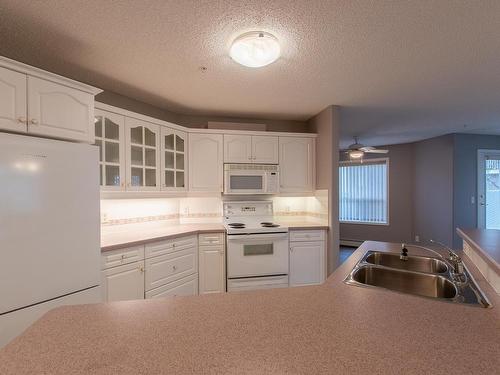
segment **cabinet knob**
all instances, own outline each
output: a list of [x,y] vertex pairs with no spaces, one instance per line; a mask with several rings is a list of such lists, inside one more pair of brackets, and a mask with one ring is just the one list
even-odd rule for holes
[[17,119],[19,123],[26,124],[27,120],[25,117],[20,117]]
[[31,119],[30,122],[32,125],[37,125],[38,124],[38,120],[34,119]]
[[175,272],[177,270],[177,266],[176,265],[172,265],[174,266],[172,267]]

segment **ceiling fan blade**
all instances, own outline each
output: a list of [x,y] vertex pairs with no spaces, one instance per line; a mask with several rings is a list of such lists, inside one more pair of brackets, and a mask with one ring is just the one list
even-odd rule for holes
[[390,151],[389,150],[381,149],[371,149],[369,150],[365,150],[363,151],[367,153],[382,154],[386,154]]

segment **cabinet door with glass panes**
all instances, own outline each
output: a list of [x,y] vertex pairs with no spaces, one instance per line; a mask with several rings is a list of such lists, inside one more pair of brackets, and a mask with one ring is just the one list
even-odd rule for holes
[[168,128],[169,127],[161,127],[161,184],[162,190],[169,190],[182,191],[187,189],[187,133]]
[[95,112],[95,145],[99,146],[100,150],[100,184],[102,190],[124,190],[125,186],[125,132],[124,125],[125,121],[124,116],[96,109]]
[[140,190],[151,191],[160,189],[159,160],[160,132],[160,126],[136,119],[126,117],[125,121],[126,157],[126,164],[127,168],[126,172],[127,186],[127,190]]

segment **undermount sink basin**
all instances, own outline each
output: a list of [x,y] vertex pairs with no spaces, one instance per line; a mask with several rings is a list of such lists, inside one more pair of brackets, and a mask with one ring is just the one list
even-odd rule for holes
[[428,297],[450,299],[457,297],[458,292],[454,284],[446,278],[442,276],[425,273],[419,273],[404,271],[396,269],[383,268],[369,265],[365,265],[355,269],[351,276],[351,280],[357,283],[384,288],[404,293]]
[[364,261],[367,263],[398,269],[411,271],[442,274],[447,272],[448,268],[445,262],[435,258],[420,256],[409,256],[406,261],[400,259],[399,255],[394,253],[387,253],[375,251],[369,251],[365,257]]

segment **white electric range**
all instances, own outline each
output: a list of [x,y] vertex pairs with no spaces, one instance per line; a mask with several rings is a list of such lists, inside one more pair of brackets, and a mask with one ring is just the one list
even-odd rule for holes
[[289,253],[288,227],[273,222],[273,205],[271,201],[232,201],[224,203],[224,223],[227,233],[227,292],[235,291],[283,287],[288,287]]

